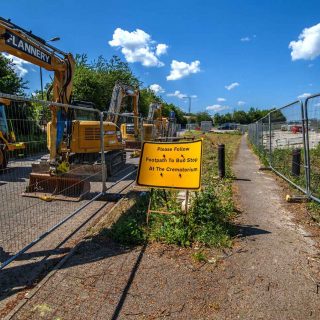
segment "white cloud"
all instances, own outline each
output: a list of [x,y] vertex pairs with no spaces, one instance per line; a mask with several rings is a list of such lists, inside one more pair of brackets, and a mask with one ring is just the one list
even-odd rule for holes
[[169,80],[177,80],[185,77],[191,74],[194,74],[200,72],[200,62],[201,61],[197,60],[194,61],[189,64],[185,62],[180,62],[176,60],[172,60],[170,74],[166,77],[168,81]]
[[13,66],[15,71],[19,77],[23,77],[24,76],[28,73],[28,69],[24,67],[27,65],[28,65],[32,64],[28,62],[10,54],[4,53],[2,53],[5,57],[9,59],[13,62],[14,66]]
[[229,84],[231,85],[226,85],[225,88],[230,91],[231,90],[235,88],[240,85],[238,82],[234,82],[234,83]]
[[248,37],[244,37],[239,40],[242,42],[247,42],[251,41],[251,38],[247,36]]
[[216,112],[218,112],[229,109],[229,106],[225,106],[218,104],[214,104],[214,105],[206,107],[206,110]]
[[173,93],[166,94],[168,95],[166,96],[172,97],[176,97],[180,99],[182,99],[186,97],[187,95],[182,93],[178,90],[177,90]]
[[161,67],[165,64],[159,60],[158,56],[165,53],[167,50],[168,46],[164,44],[159,44],[154,48],[154,42],[149,34],[144,31],[140,29],[130,32],[117,27],[113,34],[113,40],[108,42],[111,47],[117,47],[121,48],[121,52],[124,54],[126,61],[130,63],[139,62],[144,66],[149,67]]
[[168,93],[167,96],[170,97],[176,97],[180,99],[185,99],[189,97],[194,99],[197,98],[197,95],[189,95],[181,93],[179,90],[177,90],[173,93]]
[[220,102],[224,102],[227,100],[224,98],[219,97],[218,99],[217,97],[217,101]]
[[309,93],[304,93],[300,95],[296,98],[301,99],[303,99],[308,97],[312,95]]
[[156,55],[159,56],[164,54],[167,53],[168,45],[164,44],[158,44],[156,47]]
[[291,57],[293,61],[298,59],[311,60],[315,59],[316,57],[320,55],[320,23],[309,28],[305,28],[299,36],[297,41],[291,41],[289,44],[289,48],[293,50],[291,52]]
[[238,104],[237,102],[238,106],[242,106],[246,104],[246,102],[244,101],[238,101]]
[[165,92],[165,90],[158,84],[153,84],[149,86],[150,90],[151,90],[156,94]]

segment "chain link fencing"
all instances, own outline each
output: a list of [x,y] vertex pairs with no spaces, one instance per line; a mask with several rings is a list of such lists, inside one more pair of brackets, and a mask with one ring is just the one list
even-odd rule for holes
[[295,101],[281,108],[275,109],[263,118],[248,126],[248,136],[250,141],[260,155],[265,164],[275,172],[309,197],[320,203],[320,107],[320,93],[309,97],[304,101]]

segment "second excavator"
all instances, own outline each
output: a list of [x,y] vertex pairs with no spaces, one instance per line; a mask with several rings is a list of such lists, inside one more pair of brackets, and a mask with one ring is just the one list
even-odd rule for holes
[[[139,90],[127,85],[117,82],[113,89],[112,96],[108,112],[110,119],[120,127],[121,134],[123,139],[125,143],[126,148],[131,149],[139,149],[141,146],[141,131],[139,127],[139,114],[138,110],[139,96]],[[131,98],[132,104],[131,108],[131,112],[127,112],[129,111],[122,112],[122,104],[125,97]]]

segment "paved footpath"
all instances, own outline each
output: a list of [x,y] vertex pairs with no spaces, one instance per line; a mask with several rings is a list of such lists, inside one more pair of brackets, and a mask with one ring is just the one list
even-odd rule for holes
[[243,137],[237,159],[234,164],[234,170],[238,179],[235,183],[238,201],[242,213],[237,221],[242,234],[237,241],[231,255],[224,259],[216,267],[209,263],[200,268],[193,269],[187,259],[182,260],[180,255],[167,253],[161,248],[138,248],[128,251],[96,242],[88,243],[51,277],[41,288],[13,317],[13,319],[159,319],[167,318],[186,319],[320,319],[320,294],[316,294],[316,289],[308,259],[318,254],[316,244],[307,232],[294,223],[290,205],[284,202],[281,188],[269,172],[259,171],[259,161],[248,148],[245,137]]
[[[236,187],[238,191],[238,200],[242,213],[239,222],[242,226],[244,238],[239,245],[243,247],[242,253],[234,256],[229,262],[230,266],[229,273],[222,282],[228,286],[225,302],[221,307],[221,318],[239,319],[320,319],[320,295],[316,294],[316,286],[313,279],[311,268],[308,264],[308,258],[319,254],[315,244],[308,233],[293,222],[293,215],[289,210],[293,208],[285,203],[282,190],[271,172],[259,171],[260,164],[257,158],[248,147],[245,135],[242,140],[238,156],[234,164],[233,169],[237,178]],[[231,281],[225,281],[229,277]]]

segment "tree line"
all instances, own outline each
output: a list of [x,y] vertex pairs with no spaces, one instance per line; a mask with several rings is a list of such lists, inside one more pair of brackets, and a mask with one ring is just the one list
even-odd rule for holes
[[[162,103],[162,115],[168,118],[170,110],[176,113],[177,122],[183,125],[190,121],[190,123],[198,123],[212,120],[216,126],[229,122],[233,122],[243,124],[248,124],[256,121],[265,116],[271,110],[262,110],[255,108],[251,108],[247,111],[235,111],[232,113],[221,114],[217,113],[212,116],[207,112],[201,112],[188,114],[183,112],[179,107],[172,103],[168,103],[161,97],[144,85],[132,71],[127,63],[122,61],[118,56],[112,56],[109,60],[101,56],[90,63],[86,54],[77,54],[75,58],[76,62],[75,72],[73,80],[73,99],[93,102],[96,108],[103,110],[107,110],[109,106],[114,85],[117,81],[140,89],[139,112],[143,117],[147,116],[150,103],[155,102]],[[27,88],[27,84],[22,78],[18,76],[14,70],[14,65],[12,61],[6,57],[0,54],[0,92],[11,94],[21,95],[25,94]],[[42,109],[40,105],[34,104],[34,109],[29,116],[38,120],[41,116]],[[42,93],[38,90],[33,93],[34,98],[42,99]],[[285,118],[280,111],[275,116],[280,121]],[[125,105],[130,105],[130,97],[126,97]],[[48,83],[45,87],[44,97],[51,83]],[[132,110],[125,110],[129,112]]]
[[[73,90],[72,97],[76,100],[89,101],[94,103],[95,107],[101,110],[107,110],[109,106],[114,85],[117,81],[140,89],[139,108],[139,112],[143,117],[147,116],[150,103],[155,102],[162,103],[162,116],[168,117],[170,111],[174,111],[177,119],[178,123],[184,124],[188,121],[184,116],[184,112],[177,106],[164,100],[147,87],[144,87],[142,82],[133,73],[128,64],[116,56],[107,59],[101,56],[93,62],[89,62],[86,54],[77,54],[75,58],[76,64],[73,82]],[[26,93],[27,83],[15,73],[13,61],[0,54],[0,92],[18,95],[22,95]],[[36,120],[40,117],[40,113],[41,106],[35,105],[33,116]],[[36,90],[32,95],[38,99],[42,99],[42,91]],[[46,98],[48,89],[51,84],[49,83],[44,86],[44,97]],[[130,97],[126,97],[124,103],[129,106],[131,105]]]
[[215,125],[220,125],[225,123],[229,123],[248,124],[255,122],[260,119],[266,116],[270,111],[274,111],[272,114],[272,121],[281,122],[286,121],[286,119],[282,112],[280,110],[270,109],[265,109],[263,110],[251,107],[247,112],[245,111],[235,111],[232,113],[227,113],[223,115],[218,114],[217,112],[213,117],[213,121]]

